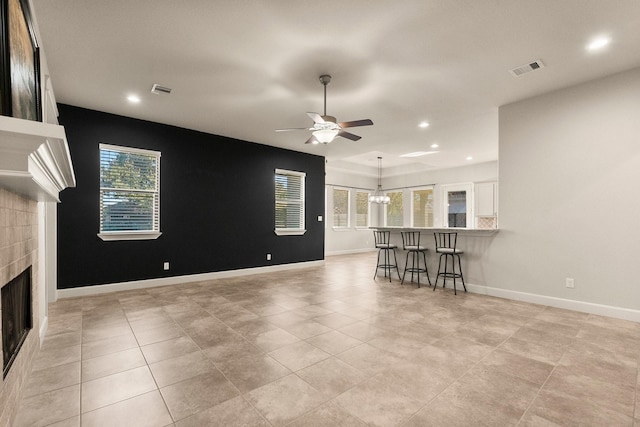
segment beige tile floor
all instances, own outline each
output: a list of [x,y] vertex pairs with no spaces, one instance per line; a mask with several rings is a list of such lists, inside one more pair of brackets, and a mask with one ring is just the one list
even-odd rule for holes
[[554,426],[559,425],[640,426],[638,365],[640,353],[640,324],[531,304],[445,290],[373,279],[374,253],[329,258],[319,267],[63,300],[50,306],[49,331],[25,389],[15,426],[365,426]]

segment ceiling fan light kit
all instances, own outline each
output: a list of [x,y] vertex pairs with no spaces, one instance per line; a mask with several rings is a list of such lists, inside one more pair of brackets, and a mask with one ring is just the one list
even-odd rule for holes
[[346,122],[338,122],[334,116],[327,115],[326,110],[326,102],[327,86],[331,80],[331,75],[322,75],[318,78],[324,87],[324,116],[317,113],[309,112],[306,114],[315,122],[312,128],[300,128],[278,129],[275,131],[308,130],[312,131],[312,136],[305,142],[308,144],[327,144],[332,142],[337,136],[356,141],[362,138],[360,136],[344,131],[345,128],[363,126],[374,125],[370,119],[365,119]]

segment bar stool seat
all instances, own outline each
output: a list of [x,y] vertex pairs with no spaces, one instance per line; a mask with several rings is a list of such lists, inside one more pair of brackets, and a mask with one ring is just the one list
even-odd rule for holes
[[[404,270],[402,278],[402,285],[404,282],[405,276],[407,272],[411,272],[411,281],[413,282],[414,273],[416,274],[417,278],[418,287],[420,287],[420,273],[425,273],[430,287],[431,286],[430,277],[429,279],[426,257],[427,248],[420,245],[420,231],[412,231],[410,232],[401,232],[403,243],[403,249],[407,251]],[[424,267],[420,267],[420,255],[422,255],[423,263]],[[409,264],[409,258],[411,255],[411,264]]]
[[[399,279],[400,279],[397,262],[396,253],[397,245],[390,243],[390,231],[374,231],[375,246],[378,250],[378,253],[376,269],[374,275],[374,279],[375,279],[380,268],[384,269],[384,275],[389,277],[389,281],[391,282],[391,270],[395,269]],[[393,253],[393,262],[392,264],[390,254]],[[383,261],[379,260],[383,254]]]
[[[460,257],[464,252],[457,248],[457,233],[453,232],[436,232],[434,235],[436,246],[436,253],[440,254],[439,264],[434,291],[437,285],[438,280],[441,276],[443,279],[443,288],[445,287],[447,278],[453,279],[454,292],[457,296],[456,279],[460,278],[465,292],[467,292],[462,271]],[[442,266],[443,256],[444,258],[444,270],[442,270]],[[456,258],[457,260],[458,271],[456,273]],[[450,263],[451,270],[447,269]]]

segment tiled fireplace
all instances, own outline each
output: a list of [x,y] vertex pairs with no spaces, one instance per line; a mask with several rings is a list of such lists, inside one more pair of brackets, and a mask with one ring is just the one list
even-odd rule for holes
[[3,287],[31,266],[31,300],[32,328],[28,333],[23,344],[0,386],[0,426],[10,425],[11,421],[15,414],[22,389],[30,371],[34,357],[38,353],[40,321],[36,304],[38,300],[38,294],[43,291],[38,283],[38,261],[37,256],[38,250],[38,225],[37,202],[0,188],[0,287]]

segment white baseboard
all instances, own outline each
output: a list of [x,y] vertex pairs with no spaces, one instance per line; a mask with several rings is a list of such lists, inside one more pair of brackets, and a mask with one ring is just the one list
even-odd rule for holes
[[107,284],[101,284],[65,289],[58,289],[57,294],[58,299],[95,295],[120,291],[141,289],[161,286],[174,285],[216,279],[242,276],[311,267],[323,265],[325,260],[313,261],[251,268],[178,276]]
[[378,249],[374,248],[363,248],[361,249],[355,249],[339,251],[331,251],[325,252],[325,256],[329,256],[344,255],[362,253],[370,252],[374,252]]
[[559,308],[599,315],[631,321],[640,322],[640,310],[630,309],[586,302],[528,293],[486,286],[469,284],[465,285],[470,292],[520,301],[544,305]]

